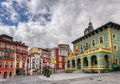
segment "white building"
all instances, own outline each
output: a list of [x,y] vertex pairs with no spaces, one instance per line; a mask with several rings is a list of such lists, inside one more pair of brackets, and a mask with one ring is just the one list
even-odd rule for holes
[[29,73],[30,75],[41,74],[42,70],[43,60],[42,60],[40,55],[36,53],[32,53],[29,57],[29,63],[28,68],[29,66]]

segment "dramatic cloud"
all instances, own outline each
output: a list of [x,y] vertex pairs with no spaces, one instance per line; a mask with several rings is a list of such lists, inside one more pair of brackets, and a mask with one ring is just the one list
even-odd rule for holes
[[[89,21],[89,15],[91,18],[91,20],[95,29],[99,26],[103,25],[104,24],[109,21],[113,21],[119,23],[120,23],[120,1],[118,0],[8,0],[4,2],[1,2],[1,6],[0,10],[4,11],[1,13],[0,22],[1,26],[0,27],[0,34],[4,33],[12,36],[16,39],[15,40],[21,41],[26,43],[28,46],[33,47],[49,48],[54,47],[60,43],[69,44],[70,44],[71,48],[72,46],[71,42],[76,39],[82,36],[84,32],[84,29],[87,28]],[[17,26],[6,26],[4,25],[9,25],[3,21],[3,17],[7,18],[4,20],[12,22],[17,24]]]

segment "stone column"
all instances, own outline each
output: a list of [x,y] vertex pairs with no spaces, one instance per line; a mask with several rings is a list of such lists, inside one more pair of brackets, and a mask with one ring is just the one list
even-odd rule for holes
[[88,68],[91,69],[92,64],[91,59],[89,56],[88,61]]
[[81,70],[82,70],[84,66],[83,59],[82,57],[81,59]]
[[72,60],[70,60],[70,68],[72,71]]
[[75,59],[75,70],[77,70],[77,59]]
[[102,53],[97,54],[100,56],[98,57],[97,58],[97,67],[100,72],[103,72],[104,70],[105,65],[104,64],[104,57]]

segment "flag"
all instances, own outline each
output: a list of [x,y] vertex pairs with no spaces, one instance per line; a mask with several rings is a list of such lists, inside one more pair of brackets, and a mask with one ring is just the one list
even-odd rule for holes
[[81,53],[80,49],[79,48],[79,53]]
[[83,53],[83,48],[81,44],[81,50]]
[[76,45],[75,54],[77,55],[79,51],[78,46],[79,45]]

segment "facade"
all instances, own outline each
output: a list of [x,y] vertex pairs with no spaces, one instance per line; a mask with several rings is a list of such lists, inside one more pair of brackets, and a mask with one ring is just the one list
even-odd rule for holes
[[7,35],[0,35],[0,77],[2,78],[13,77],[15,74],[14,63],[16,47],[15,42],[14,43],[13,38]]
[[58,45],[57,54],[59,55],[56,55],[56,68],[57,72],[64,72],[65,68],[65,57],[68,56],[69,56],[69,49],[70,51],[69,45],[65,44],[60,44]]
[[27,55],[28,45],[27,47],[24,43],[13,41],[13,38],[7,35],[2,34],[1,36],[0,34],[0,77],[2,78],[6,78],[15,76],[19,69],[23,70],[22,71],[22,74],[26,74],[27,72]]
[[[38,74],[42,74],[43,73],[43,69],[48,65],[46,64],[50,64],[49,63],[50,52],[46,49],[39,48],[35,47],[31,48],[31,50],[29,52],[29,64],[28,68],[29,66],[28,70],[30,75]],[[35,67],[38,66],[40,67]],[[33,62],[33,60],[34,60],[34,61]],[[34,67],[33,68],[33,66],[34,66]]]
[[24,43],[18,42],[16,42],[16,53],[15,62],[16,74],[18,75],[22,75],[27,74],[27,66],[28,52],[28,45],[27,47]]
[[85,72],[105,72],[112,71],[112,70],[120,67],[120,35],[120,25],[117,24],[112,22],[110,22],[100,27],[95,30],[93,30],[93,27],[91,23],[89,23],[89,25],[87,29],[85,30],[84,34],[85,35],[81,37],[72,42],[73,44],[73,49],[74,55],[66,57],[66,71],[70,71],[81,70]]
[[[40,48],[34,47],[30,49],[29,52],[28,57],[29,55],[28,68],[28,74],[33,75],[42,73],[42,69],[43,61],[41,58],[42,54],[42,48]],[[39,65],[40,63],[42,65]],[[37,66],[37,67],[36,68],[36,66]],[[38,67],[39,66],[39,69]]]
[[42,54],[43,64],[43,68],[49,65],[50,59],[50,55],[51,55],[49,50],[45,49],[42,49]]
[[52,68],[52,72],[55,73],[65,72],[65,57],[69,55],[69,51],[70,51],[69,45],[65,44],[59,44],[58,47],[51,49],[51,58],[50,56],[51,60],[50,59],[51,63],[50,64],[52,65],[50,65]]
[[30,75],[36,75],[41,74],[41,70],[42,66],[41,68],[42,62],[41,56],[37,53],[32,53],[29,60],[30,62],[29,66],[30,70]]

